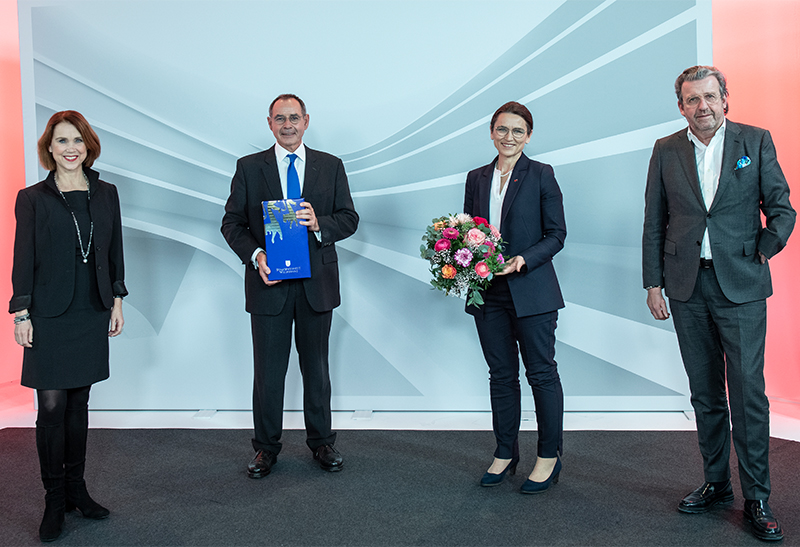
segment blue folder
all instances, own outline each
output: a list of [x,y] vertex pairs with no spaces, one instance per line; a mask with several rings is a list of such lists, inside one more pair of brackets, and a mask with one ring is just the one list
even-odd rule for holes
[[306,226],[300,224],[295,212],[301,209],[301,199],[287,199],[283,200],[267,201],[262,202],[263,215],[265,228],[265,248],[267,259],[267,264],[270,269],[269,280],[275,280],[309,278],[311,274],[309,255],[308,230]]

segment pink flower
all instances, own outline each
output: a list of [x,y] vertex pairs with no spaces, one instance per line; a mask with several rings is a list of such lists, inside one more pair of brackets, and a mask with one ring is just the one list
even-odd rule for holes
[[449,227],[443,230],[443,236],[449,239],[457,239],[459,235],[459,231],[455,228]]
[[455,267],[449,264],[445,264],[441,269],[442,277],[446,279],[453,279],[457,272]]
[[502,254],[498,254],[497,256],[497,260],[498,264],[504,264],[505,262],[505,260]]
[[463,248],[456,251],[455,256],[454,256],[456,263],[463,267],[468,267],[473,259],[473,254],[468,248]]
[[491,256],[493,252],[497,249],[496,248],[495,244],[491,241],[490,240],[486,240],[483,244],[489,247],[489,251],[485,253],[484,252],[484,257],[487,258]]
[[481,278],[485,278],[489,276],[490,272],[488,265],[484,261],[480,261],[475,265],[474,270]]
[[486,236],[480,229],[476,228],[472,228],[466,233],[465,240],[468,245],[472,247],[477,247],[484,243]]
[[501,236],[501,235],[498,229],[492,225],[490,224],[489,226],[492,236],[500,240]]
[[473,220],[476,224],[477,225],[485,225],[490,226],[490,225],[486,219],[482,217],[477,217],[477,216],[473,218]]
[[434,249],[436,252],[446,250],[451,248],[451,242],[447,239],[439,239],[435,244]]

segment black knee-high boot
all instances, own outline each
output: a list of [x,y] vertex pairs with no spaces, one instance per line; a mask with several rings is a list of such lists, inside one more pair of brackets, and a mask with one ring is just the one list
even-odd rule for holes
[[65,414],[65,428],[66,426],[64,465],[66,484],[66,511],[78,509],[85,518],[102,519],[109,517],[109,510],[94,501],[90,496],[87,490],[84,478],[87,436],[88,430],[88,407],[70,408],[68,404]]
[[64,456],[65,439],[63,425],[41,426],[37,424],[36,429],[36,438],[37,450],[39,457],[42,481],[46,492],[45,498],[46,504],[43,519],[39,529],[39,535],[42,542],[49,542],[58,538],[61,534],[65,511],[65,491]]

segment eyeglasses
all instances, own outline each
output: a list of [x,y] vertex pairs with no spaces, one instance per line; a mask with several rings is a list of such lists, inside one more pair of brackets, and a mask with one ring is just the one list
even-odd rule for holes
[[707,93],[701,96],[696,95],[685,98],[683,101],[685,105],[692,107],[698,106],[700,104],[701,98],[709,105],[715,105],[720,102],[721,98],[720,95],[713,93]]
[[[301,115],[293,114],[288,117],[289,122],[293,125],[297,125],[304,119]],[[280,125],[284,125],[287,119],[284,115],[277,115],[272,118],[272,121]]]
[[527,133],[524,129],[520,128],[514,128],[510,130],[506,126],[496,126],[495,129],[496,134],[503,139],[511,130],[512,137],[516,140],[520,140],[525,137]]

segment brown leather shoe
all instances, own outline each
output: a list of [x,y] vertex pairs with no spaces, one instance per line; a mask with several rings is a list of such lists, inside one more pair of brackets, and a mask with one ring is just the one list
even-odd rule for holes
[[717,488],[712,483],[706,482],[700,487],[689,494],[679,503],[678,510],[682,512],[694,514],[707,512],[715,506],[720,505],[728,505],[732,503],[734,498],[730,481],[728,481],[723,488]]
[[323,470],[333,472],[342,470],[343,465],[343,459],[340,453],[331,445],[324,445],[314,450],[313,456]]
[[247,471],[248,477],[255,479],[263,478],[270,473],[272,468],[277,463],[277,456],[274,454],[266,450],[261,449],[257,451],[255,456],[248,465]]
[[780,525],[774,516],[766,500],[745,500],[744,509],[744,516],[751,524],[751,532],[756,538],[767,541],[777,541],[783,539],[784,536]]

